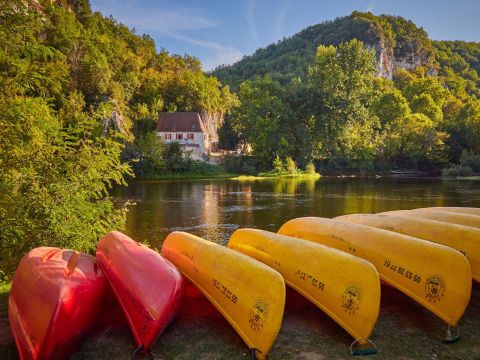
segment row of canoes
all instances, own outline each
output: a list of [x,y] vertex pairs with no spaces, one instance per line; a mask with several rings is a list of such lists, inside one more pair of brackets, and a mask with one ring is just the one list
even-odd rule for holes
[[[314,218],[301,218],[288,221],[275,233],[252,229],[240,229],[233,233],[226,248],[184,232],[172,232],[163,243],[162,255],[118,232],[109,233],[99,242],[95,258],[86,254],[55,248],[38,248],[31,251],[22,259],[16,271],[9,300],[9,320],[21,359],[63,359],[100,323],[107,324],[112,321],[111,310],[117,302],[123,310],[137,344],[136,353],[146,353],[180,308],[184,290],[184,277],[194,284],[231,324],[259,360],[266,357],[280,329],[285,302],[285,284],[296,290],[327,314],[352,336],[355,343],[353,353],[370,353],[375,351],[369,339],[378,317],[380,302],[380,281],[398,289],[446,322],[449,328],[457,325],[470,299],[472,279],[480,282],[480,208],[430,208],[374,214],[359,214],[342,216],[334,219]],[[449,341],[457,340],[451,335]]]

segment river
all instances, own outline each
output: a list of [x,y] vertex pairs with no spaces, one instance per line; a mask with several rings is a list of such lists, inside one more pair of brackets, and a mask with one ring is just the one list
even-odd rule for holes
[[186,231],[217,243],[225,244],[232,232],[241,227],[251,227],[275,231],[287,220],[297,217],[309,216],[332,217],[350,213],[370,213],[430,206],[471,206],[480,207],[480,181],[428,179],[360,178],[322,178],[318,179],[285,179],[246,181],[226,179],[219,180],[167,181],[136,181],[123,188],[116,188],[112,195],[120,202],[130,202],[127,218],[126,233],[137,241],[145,242],[154,247],[159,247],[170,231]]

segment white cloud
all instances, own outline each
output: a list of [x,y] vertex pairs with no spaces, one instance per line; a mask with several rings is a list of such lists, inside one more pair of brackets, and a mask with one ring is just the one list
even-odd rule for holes
[[226,64],[231,64],[241,59],[243,55],[241,51],[232,46],[225,46],[213,41],[207,41],[190,37],[183,35],[175,35],[174,37],[179,40],[186,42],[190,44],[207,48],[213,51],[212,55],[203,60],[202,64],[203,68],[207,71],[212,70],[219,65]]
[[166,8],[159,5],[147,9],[144,4],[140,5],[137,1],[133,0],[121,2],[109,0],[100,0],[95,2],[94,10],[102,12],[105,16],[113,15],[115,18],[131,27],[145,31],[155,32],[164,35],[173,34],[179,31],[204,29],[208,28],[212,28],[216,26],[215,22],[199,14],[195,9],[186,7]]
[[284,35],[283,24],[290,6],[291,4],[290,0],[283,0],[282,3],[278,16],[275,23],[276,23],[276,37],[277,39],[281,39]]
[[122,23],[139,31],[174,39],[211,50],[211,54],[204,58],[202,62],[203,68],[208,71],[213,69],[217,66],[223,64],[230,64],[239,60],[243,55],[241,51],[232,46],[226,46],[213,41],[199,39],[187,35],[187,33],[197,30],[213,28],[217,26],[216,22],[202,15],[195,8],[183,7],[167,8],[162,6],[161,2],[150,8],[145,8],[145,4],[140,4],[139,0],[125,0],[121,2],[114,0],[97,0],[93,2],[93,9],[102,13],[107,16],[111,15]]
[[249,0],[247,11],[247,15],[246,19],[248,24],[250,34],[254,42],[256,47],[258,47],[260,43],[258,34],[256,28],[254,9],[255,4],[255,0]]

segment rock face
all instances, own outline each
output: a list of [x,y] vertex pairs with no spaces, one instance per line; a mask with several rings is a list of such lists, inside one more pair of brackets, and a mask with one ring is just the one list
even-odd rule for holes
[[366,44],[366,48],[375,50],[377,62],[377,67],[378,71],[377,76],[391,80],[397,69],[413,70],[421,66],[426,67],[429,75],[436,75],[437,70],[433,68],[431,64],[431,58],[425,53],[413,51],[403,55],[394,54],[394,49],[390,46],[386,45],[382,40],[374,44]]
[[387,45],[383,41],[379,41],[379,42],[373,45],[369,44],[366,44],[366,48],[371,50],[371,49],[375,50],[376,57],[377,61],[377,70],[378,68],[377,76],[380,77],[386,78],[391,80],[393,77],[395,65],[395,61],[393,53],[393,48]]
[[315,61],[315,54],[319,45],[330,46],[337,46],[343,42],[357,39],[363,42],[367,48],[375,50],[378,70],[377,76],[391,79],[398,68],[412,70],[419,66],[425,67],[430,74],[435,74],[434,53],[431,41],[425,31],[410,21],[400,17],[385,15],[377,16],[371,13],[353,12],[351,15],[311,26],[290,37],[260,49],[232,65],[222,67],[212,72],[223,84],[227,84],[236,90],[243,81],[253,79],[257,76],[263,76],[268,75],[283,84],[290,82],[294,78],[307,76],[309,66]]
[[205,111],[201,111],[200,116],[202,121],[207,130],[210,141],[211,151],[218,151],[218,141],[219,143],[218,129],[224,121],[224,114],[220,112],[212,113]]

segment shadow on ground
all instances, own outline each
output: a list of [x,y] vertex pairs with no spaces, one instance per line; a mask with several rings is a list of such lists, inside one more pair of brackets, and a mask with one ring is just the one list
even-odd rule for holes
[[[380,316],[371,338],[377,345],[379,353],[368,358],[373,360],[382,359],[480,359],[480,287],[474,283],[470,304],[460,323],[462,341],[456,344],[443,345],[440,340],[445,335],[446,325],[428,311],[391,287],[383,286]],[[184,305],[180,314],[156,343],[153,350],[156,359],[208,360],[223,359],[249,359],[248,350],[238,335],[200,293],[189,286]],[[288,290],[286,306],[282,328],[270,355],[271,360],[290,360],[353,359],[349,354],[349,346],[353,339],[334,322],[313,305],[293,291]],[[109,329],[90,339],[73,355],[70,359],[129,359],[136,345],[127,327],[114,327]],[[7,294],[0,294],[0,354],[2,359],[17,359],[14,343],[8,329],[7,310]]]

